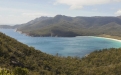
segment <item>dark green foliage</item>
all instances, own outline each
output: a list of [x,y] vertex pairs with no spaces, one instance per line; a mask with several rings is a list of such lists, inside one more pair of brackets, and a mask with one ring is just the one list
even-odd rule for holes
[[0,75],[13,75],[13,73],[9,70],[0,68]]
[[25,68],[17,67],[15,68],[13,73],[15,74],[13,75],[28,75],[28,70]]
[[59,57],[58,55],[54,56],[44,53],[38,50],[36,50],[32,47],[28,47],[28,46],[16,41],[16,40],[5,35],[1,33],[0,34],[0,66],[1,68],[5,68],[12,71],[15,75],[28,75],[26,74],[33,75],[120,75],[121,73],[121,48],[117,49],[114,48],[101,50],[100,51],[96,51],[91,53],[87,56],[82,58],[76,57]]
[[16,67],[16,68],[12,70],[10,69],[0,68],[0,75],[28,75],[28,70],[26,68]]

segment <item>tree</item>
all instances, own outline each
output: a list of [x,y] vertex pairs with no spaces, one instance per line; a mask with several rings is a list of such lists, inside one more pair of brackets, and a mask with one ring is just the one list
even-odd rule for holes
[[16,67],[14,70],[14,75],[28,75],[28,70],[26,68]]

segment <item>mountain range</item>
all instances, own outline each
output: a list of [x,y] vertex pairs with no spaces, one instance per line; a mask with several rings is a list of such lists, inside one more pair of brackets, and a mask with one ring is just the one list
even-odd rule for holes
[[11,27],[13,28],[17,28],[17,31],[21,31],[22,33],[26,33],[28,35],[36,37],[37,36],[42,36],[46,37],[51,36],[56,37],[54,36],[61,37],[67,37],[84,36],[91,36],[106,35],[117,36],[121,36],[121,16],[114,17],[112,16],[106,16],[108,17],[102,16],[86,17],[76,16],[78,17],[73,17],[62,15],[57,15],[54,17],[43,17],[37,18],[31,21],[24,24],[19,25]]

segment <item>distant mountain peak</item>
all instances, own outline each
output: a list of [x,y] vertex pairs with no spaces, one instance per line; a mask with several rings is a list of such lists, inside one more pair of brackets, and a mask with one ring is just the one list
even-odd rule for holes
[[65,36],[69,35],[70,37],[70,34],[85,35],[85,36],[87,35],[91,35],[91,36],[95,35],[99,35],[104,33],[110,35],[120,35],[121,37],[121,16],[114,17],[112,16],[102,16],[86,17],[79,16],[77,17],[73,17],[62,15],[55,15],[57,16],[53,17],[42,16],[33,20],[28,22],[28,23],[18,26],[18,30],[23,32],[24,33],[30,34],[35,36],[50,36],[50,32],[53,31],[55,32],[52,32],[56,35]]
[[121,16],[119,16],[117,17],[121,19]]
[[72,17],[63,15],[56,15],[54,18],[56,21],[61,20],[71,21],[72,19]]

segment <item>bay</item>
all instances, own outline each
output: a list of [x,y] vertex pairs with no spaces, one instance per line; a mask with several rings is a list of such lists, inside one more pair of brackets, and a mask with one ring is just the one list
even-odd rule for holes
[[99,50],[107,48],[120,48],[121,46],[121,42],[119,41],[103,38],[96,37],[92,36],[85,36],[69,37],[33,37],[27,36],[23,34],[21,34],[17,32],[13,29],[0,29],[0,32],[2,32],[11,37],[14,38],[19,41],[30,46],[34,47],[34,48],[42,51],[43,52],[54,55],[58,54],[60,56],[71,56],[84,57],[85,55],[90,53],[96,50]]

